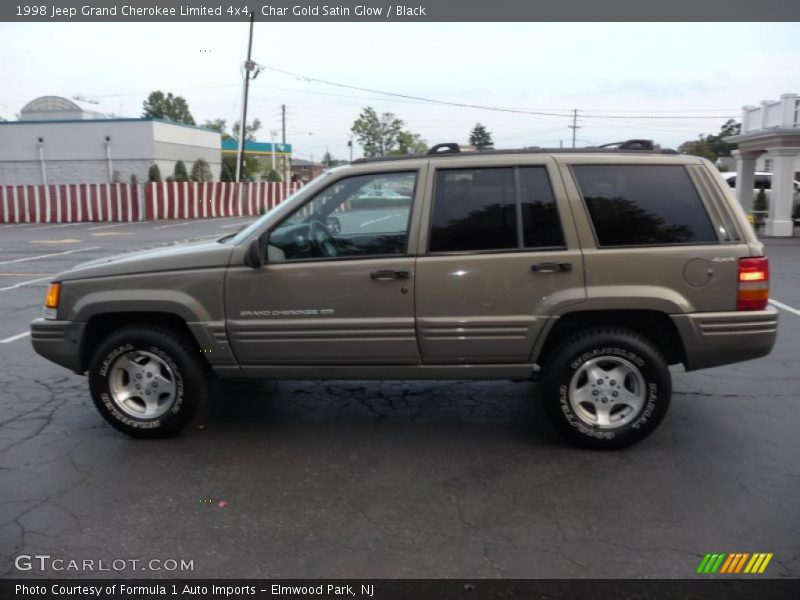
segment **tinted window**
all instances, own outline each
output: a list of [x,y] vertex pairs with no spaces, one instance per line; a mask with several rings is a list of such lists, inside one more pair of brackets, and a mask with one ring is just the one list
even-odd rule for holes
[[514,172],[512,168],[437,170],[430,247],[431,252],[510,249],[518,247]]
[[573,168],[595,229],[599,246],[686,243],[706,243],[718,241],[709,218],[700,198],[684,167],[676,165],[577,165]]
[[524,167],[519,169],[520,196],[522,215],[524,246],[530,248],[541,247],[564,246],[564,241],[554,197],[545,167]]

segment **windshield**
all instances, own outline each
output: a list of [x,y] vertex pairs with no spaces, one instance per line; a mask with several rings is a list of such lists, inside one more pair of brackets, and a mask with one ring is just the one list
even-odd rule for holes
[[252,233],[261,227],[261,225],[282,208],[286,203],[291,201],[300,193],[317,186],[328,177],[331,171],[326,171],[289,196],[283,201],[272,208],[267,212],[236,233],[231,235],[227,235],[216,241],[223,242],[230,240],[236,245],[245,239]]

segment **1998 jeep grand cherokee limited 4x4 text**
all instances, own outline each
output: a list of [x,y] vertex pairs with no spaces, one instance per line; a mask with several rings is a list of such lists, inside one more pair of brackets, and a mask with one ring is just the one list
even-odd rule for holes
[[327,172],[237,234],[215,241],[143,251],[85,263],[57,276],[48,293],[45,317],[32,322],[32,343],[37,353],[77,373],[88,372],[90,391],[98,410],[112,426],[135,437],[159,437],[180,431],[209,393],[211,377],[295,379],[538,379],[547,414],[555,427],[573,441],[596,448],[622,447],[648,436],[665,416],[671,396],[670,365],[681,364],[689,371],[768,355],[776,338],[777,314],[768,304],[769,263],[742,210],[710,162],[633,140],[612,149],[460,152],[456,144],[437,145],[429,156],[359,161]]

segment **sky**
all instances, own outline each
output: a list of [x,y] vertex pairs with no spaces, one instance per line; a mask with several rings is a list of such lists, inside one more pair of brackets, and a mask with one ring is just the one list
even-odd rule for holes
[[[703,133],[716,133],[728,118],[741,119],[741,108],[789,92],[800,93],[800,24],[796,23],[326,23],[280,23],[256,21],[252,58],[259,64],[305,76],[298,77],[265,68],[251,85],[248,119],[259,118],[263,126],[257,137],[270,142],[270,130],[280,131],[280,106],[287,105],[287,139],[297,157],[319,160],[327,150],[336,158],[347,158],[350,128],[364,106],[395,114],[430,144],[445,142],[466,143],[470,129],[479,121],[491,131],[497,148],[572,145],[571,112],[578,108],[577,146],[593,145],[633,138],[648,138],[670,148]],[[141,116],[142,102],[152,89],[184,96],[198,124],[219,117],[230,123],[240,118],[242,91],[241,66],[247,52],[247,23],[25,23],[0,23],[0,118],[13,119],[25,103],[41,95],[81,96],[98,101],[98,110],[122,116]],[[308,77],[346,85],[456,103],[556,114],[525,114],[443,105],[376,94],[310,81]]]

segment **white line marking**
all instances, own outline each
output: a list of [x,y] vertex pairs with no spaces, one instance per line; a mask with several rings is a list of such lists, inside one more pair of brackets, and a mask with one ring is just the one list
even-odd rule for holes
[[0,291],[7,291],[20,288],[29,284],[37,283],[45,281],[50,281],[55,276],[53,275],[41,278],[22,282],[6,287],[0,288]]
[[26,230],[28,231],[46,230],[48,229],[59,228],[77,225],[80,225],[80,223],[66,223],[62,224],[37,227],[33,227]]
[[199,219],[189,220],[182,223],[163,225],[153,227],[153,229],[160,229],[176,227],[213,221],[224,220],[228,220],[234,218],[240,218],[242,217],[232,216],[230,217],[222,217],[206,219]]
[[96,230],[110,228],[114,228],[124,226],[130,224],[128,223],[120,223],[118,224],[106,225],[91,227],[88,228],[88,230]]
[[779,308],[792,313],[800,317],[800,310],[797,309],[782,303],[773,299],[769,299],[769,303]]
[[30,333],[31,332],[28,331],[0,340],[0,343],[8,343],[21,339],[30,335]]
[[90,250],[98,249],[101,247],[87,247],[85,248],[70,250],[62,252],[36,256],[6,261],[1,261],[0,265],[7,264],[30,261],[50,257],[70,254]]
[[399,213],[392,213],[382,217],[364,222],[360,225],[360,227],[364,227],[373,224],[384,221],[393,217],[397,216]]
[[245,225],[251,221],[242,221],[244,222],[239,222],[220,226],[220,228],[225,229],[241,226]]

